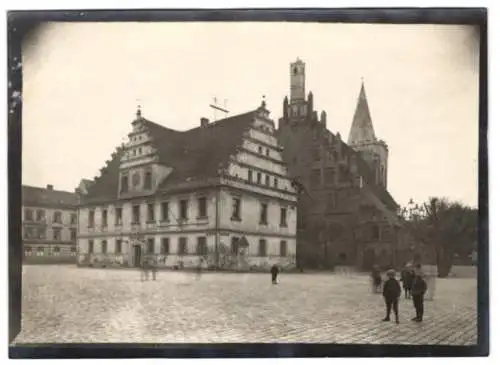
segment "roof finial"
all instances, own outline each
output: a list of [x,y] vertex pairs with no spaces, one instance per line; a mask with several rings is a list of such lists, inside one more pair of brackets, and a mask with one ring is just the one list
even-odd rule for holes
[[266,100],[266,95],[262,95],[262,98],[261,107],[265,108],[266,106],[266,102],[265,98]]
[[141,109],[141,105],[139,104],[138,103],[137,108],[136,115],[138,119],[140,119],[142,115]]

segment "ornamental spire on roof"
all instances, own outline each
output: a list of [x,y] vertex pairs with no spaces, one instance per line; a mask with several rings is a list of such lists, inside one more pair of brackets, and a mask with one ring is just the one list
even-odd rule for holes
[[368,105],[364,83],[364,81],[362,78],[362,83],[357,105],[352,123],[348,140],[348,145],[365,142],[374,142],[377,140],[375,134]]

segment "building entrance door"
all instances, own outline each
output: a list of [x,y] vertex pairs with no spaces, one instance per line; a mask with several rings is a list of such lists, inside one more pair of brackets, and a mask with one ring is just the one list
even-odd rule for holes
[[140,245],[134,245],[134,256],[133,260],[134,264],[134,267],[140,267],[141,265],[141,254],[142,254]]

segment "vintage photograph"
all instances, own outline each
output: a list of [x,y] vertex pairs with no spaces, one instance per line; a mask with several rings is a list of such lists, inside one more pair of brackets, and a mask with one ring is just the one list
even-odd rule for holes
[[22,243],[22,289],[21,330],[12,344],[71,343],[290,343],[432,345],[470,346],[478,343],[478,238],[479,28],[472,25],[266,22],[45,22],[22,45],[22,92],[10,90],[22,99]]

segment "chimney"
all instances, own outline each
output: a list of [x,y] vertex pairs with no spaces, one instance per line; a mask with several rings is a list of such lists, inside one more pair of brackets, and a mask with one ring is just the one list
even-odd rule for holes
[[49,185],[51,184],[47,185],[46,189],[47,187],[47,190],[52,191],[53,189],[53,185]]
[[209,120],[206,118],[202,117],[200,120],[200,123],[201,127],[207,127],[209,124]]

